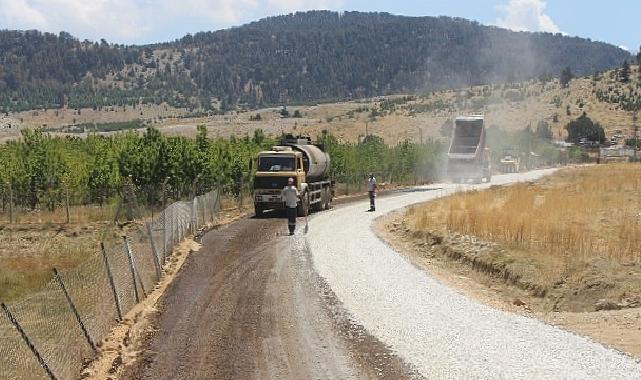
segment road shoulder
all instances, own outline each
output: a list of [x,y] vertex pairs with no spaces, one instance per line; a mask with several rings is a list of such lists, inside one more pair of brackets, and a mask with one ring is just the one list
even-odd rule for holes
[[539,306],[542,302],[540,298],[525,290],[511,284],[504,279],[489,275],[485,272],[474,269],[472,265],[441,255],[430,254],[425,247],[425,240],[413,237],[397,228],[404,218],[404,210],[399,210],[380,217],[375,222],[373,229],[377,236],[397,252],[405,257],[413,264],[444,284],[477,301],[498,310],[534,318],[589,338],[641,360],[641,309],[637,308],[620,310],[606,310],[591,312],[550,312],[541,310]]

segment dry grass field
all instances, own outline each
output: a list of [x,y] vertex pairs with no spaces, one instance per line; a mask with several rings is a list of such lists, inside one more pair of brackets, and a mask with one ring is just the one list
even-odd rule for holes
[[106,240],[110,241],[118,238],[117,231],[106,223],[68,224],[54,224],[24,223],[11,225],[3,224],[0,228],[0,300],[4,302],[13,300],[38,290],[50,280],[52,275],[52,268],[65,269],[72,268],[84,262],[88,256],[100,251],[100,241]]
[[[634,164],[613,164],[563,170],[537,183],[522,183],[506,187],[492,187],[488,190],[457,194],[438,201],[410,208],[406,215],[406,221],[409,232],[451,237],[446,241],[455,245],[467,236],[467,241],[477,241],[478,252],[467,252],[486,268],[498,269],[513,282],[535,291],[538,296],[551,298],[546,308],[577,311],[605,307],[633,307],[641,302],[641,284],[638,280],[641,267],[641,167]],[[494,245],[485,245],[479,242],[489,242]]]
[[641,167],[633,164],[612,164],[563,171],[538,183],[522,183],[507,187],[494,187],[489,190],[457,194],[429,207],[413,209],[410,214],[413,227],[417,229],[438,225],[448,230],[471,235],[561,258],[565,261],[583,260],[603,256],[622,261],[641,261]]

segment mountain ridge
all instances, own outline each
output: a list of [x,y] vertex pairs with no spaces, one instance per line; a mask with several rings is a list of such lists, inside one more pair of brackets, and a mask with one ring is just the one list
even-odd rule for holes
[[145,45],[113,45],[106,42],[82,42],[63,32],[58,35],[33,31],[0,31],[0,109],[7,111],[68,106],[73,108],[165,102],[175,106],[193,109],[228,110],[240,103],[250,106],[336,100],[496,83],[514,82],[540,76],[556,76],[567,66],[580,76],[615,67],[632,58],[629,53],[611,44],[547,33],[514,32],[464,19],[447,17],[410,17],[379,13],[310,11],[266,18],[234,28],[190,34],[171,42]]

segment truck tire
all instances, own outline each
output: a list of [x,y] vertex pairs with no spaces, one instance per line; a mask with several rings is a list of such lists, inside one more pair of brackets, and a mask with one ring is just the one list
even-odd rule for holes
[[308,215],[309,213],[309,206],[310,208],[309,199],[309,195],[306,191],[306,193],[304,193],[301,200],[301,204],[298,205],[297,210],[297,215],[300,217],[304,217]]
[[321,189],[320,198],[316,203],[314,203],[311,207],[311,211],[318,212],[316,211],[321,211],[323,207],[324,198],[324,194],[322,190]]
[[255,203],[254,205],[255,213],[255,217],[258,218],[262,218],[264,214],[264,211],[261,204]]
[[329,188],[325,188],[324,190],[325,200],[323,207],[325,210],[329,210],[331,206],[331,191]]

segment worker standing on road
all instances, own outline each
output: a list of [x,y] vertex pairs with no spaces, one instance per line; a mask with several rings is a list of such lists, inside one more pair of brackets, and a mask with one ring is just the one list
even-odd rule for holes
[[284,203],[285,203],[288,221],[289,235],[293,235],[295,230],[296,225],[297,209],[299,193],[294,183],[294,179],[289,177],[287,186],[282,190],[281,196]]
[[370,210],[368,210],[372,212],[375,211],[375,200],[377,188],[377,183],[373,173],[369,173],[369,177],[367,186],[370,203]]

